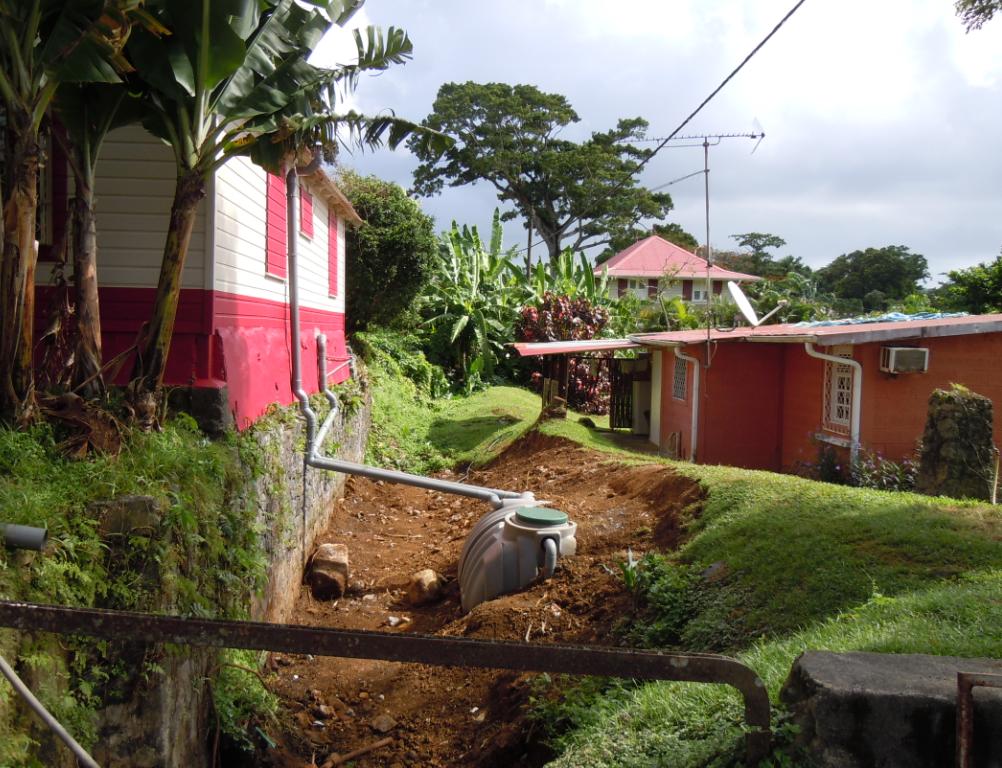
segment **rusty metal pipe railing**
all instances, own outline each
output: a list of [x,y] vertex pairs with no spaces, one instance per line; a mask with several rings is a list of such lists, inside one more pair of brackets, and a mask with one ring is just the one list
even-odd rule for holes
[[973,764],[974,710],[973,687],[989,687],[1002,689],[1002,675],[957,672],[956,728],[956,768],[971,768]]
[[711,654],[684,654],[568,645],[491,641],[413,634],[398,634],[240,621],[227,621],[152,615],[134,612],[71,608],[0,600],[0,625],[26,631],[40,631],[124,640],[260,650],[448,666],[617,677],[630,679],[725,684],[737,689],[744,699],[744,716],[748,726],[745,745],[747,762],[754,765],[768,753],[770,742],[770,702],[763,682],[752,669],[732,658]]

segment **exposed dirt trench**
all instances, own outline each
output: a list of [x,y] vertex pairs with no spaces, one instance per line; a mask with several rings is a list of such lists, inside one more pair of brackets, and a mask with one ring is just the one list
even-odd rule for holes
[[[563,559],[554,578],[520,593],[489,601],[463,616],[455,580],[458,557],[467,532],[487,508],[482,502],[353,477],[328,529],[318,542],[344,542],[350,549],[351,585],[348,595],[336,602],[317,602],[303,586],[291,622],[318,626],[539,642],[614,643],[609,631],[630,606],[616,567],[629,546],[636,552],[674,548],[678,544],[680,511],[701,500],[699,485],[661,465],[626,467],[570,442],[533,433],[514,445],[489,467],[469,474],[469,481],[502,488],[531,491],[578,522],[578,556]],[[544,747],[531,745],[520,715],[527,692],[527,676],[504,672],[275,654],[270,659],[272,689],[282,696],[286,730],[266,761],[271,766],[322,766],[334,754],[342,755],[388,738],[392,741],[349,763],[360,767],[491,766],[540,765],[547,757]],[[445,599],[434,605],[412,608],[405,599],[410,575],[423,568],[432,568],[451,579]]]

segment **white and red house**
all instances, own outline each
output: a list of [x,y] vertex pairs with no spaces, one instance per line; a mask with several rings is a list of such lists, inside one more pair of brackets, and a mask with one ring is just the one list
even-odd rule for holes
[[[285,179],[266,172],[244,157],[228,161],[209,181],[206,199],[200,205],[182,277],[182,291],[165,377],[165,384],[225,390],[236,427],[245,428],[275,403],[288,405],[294,399],[291,393],[287,269],[287,213]],[[95,189],[99,253],[98,262],[104,359],[109,360],[135,343],[140,326],[149,318],[154,298],[175,184],[176,168],[172,150],[136,126],[113,132],[103,145]],[[310,391],[319,391],[316,357],[316,334],[326,334],[330,384],[346,377],[344,227],[360,225],[361,219],[324,170],[302,177],[298,242],[304,386]],[[64,166],[55,155],[42,185],[50,225],[43,227],[42,238],[54,241],[65,224],[67,184]],[[45,312],[52,268],[51,256],[42,242],[38,269],[39,313]]]
[[652,235],[635,243],[595,268],[596,277],[606,271],[610,280],[610,293],[614,299],[632,293],[640,299],[654,299],[659,293],[667,299],[679,298],[692,303],[706,303],[708,278],[714,295],[719,295],[727,281],[752,282],[763,278],[725,269],[711,264],[708,272],[706,260],[656,235]]

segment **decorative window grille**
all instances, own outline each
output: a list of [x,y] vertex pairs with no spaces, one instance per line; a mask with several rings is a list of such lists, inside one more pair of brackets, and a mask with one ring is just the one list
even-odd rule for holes
[[[850,435],[851,429],[853,386],[853,369],[848,365],[827,361],[825,367],[823,402],[823,430],[845,436]],[[830,354],[847,359],[852,359],[852,346],[839,346],[832,349]]]
[[675,359],[673,382],[673,398],[679,400],[685,400],[687,392],[687,362],[679,358]]

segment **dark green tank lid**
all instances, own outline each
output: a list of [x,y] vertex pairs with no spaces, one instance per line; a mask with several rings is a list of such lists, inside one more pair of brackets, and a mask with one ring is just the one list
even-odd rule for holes
[[558,510],[539,507],[523,507],[516,510],[516,518],[520,522],[532,525],[545,526],[554,526],[566,524],[568,520],[567,514]]

